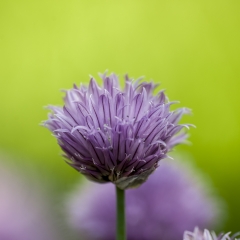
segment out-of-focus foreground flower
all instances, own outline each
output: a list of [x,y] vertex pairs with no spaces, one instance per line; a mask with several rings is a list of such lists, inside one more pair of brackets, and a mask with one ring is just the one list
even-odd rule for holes
[[65,103],[65,107],[59,107],[53,106],[49,107],[52,111],[44,125],[52,131],[63,151],[71,166],[92,180],[99,182],[112,182],[122,189],[139,185],[146,180],[149,175],[156,169],[160,160],[166,157],[169,150],[177,144],[182,142],[186,137],[185,133],[179,133],[183,127],[188,127],[188,125],[180,125],[178,123],[182,115],[189,111],[183,108],[171,112],[169,108],[174,102],[168,102],[162,90],[154,97],[153,92],[156,86],[151,82],[148,83],[139,81],[134,81],[125,76],[125,89],[121,91],[117,77],[114,73],[107,77],[104,73],[101,77],[103,81],[103,87],[99,87],[93,77],[88,87],[82,86],[78,87],[74,85],[73,89],[66,91]]
[[[195,226],[205,228],[213,225],[215,221],[219,221],[220,213],[218,209],[222,207],[218,200],[211,196],[209,186],[205,185],[201,178],[197,175],[190,166],[177,161],[163,160],[158,170],[149,177],[148,181],[138,188],[126,191],[126,208],[127,230],[127,239],[132,240],[156,240],[160,239],[165,240],[177,240],[182,239],[185,230],[193,230]],[[97,184],[89,183],[72,193],[68,203],[70,225],[79,232],[79,237],[82,233],[87,240],[110,240],[114,239],[115,229],[115,193],[113,185],[107,184],[99,188]]]
[[35,185],[30,184],[22,179],[18,174],[18,172],[11,169],[1,162],[0,163],[0,240],[50,240],[59,239],[56,230],[53,226],[51,221],[52,219],[47,206],[41,193],[41,189]]
[[240,239],[240,233],[235,234],[231,236],[230,237],[231,233],[221,234],[217,236],[215,233],[216,232],[209,232],[206,228],[204,231],[200,231],[197,227],[196,229],[195,227],[194,232],[192,232],[186,231],[184,234],[184,239],[182,240],[235,240]]

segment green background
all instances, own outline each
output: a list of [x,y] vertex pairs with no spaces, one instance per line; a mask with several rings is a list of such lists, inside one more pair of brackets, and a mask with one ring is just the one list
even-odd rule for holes
[[0,0],[0,106],[1,112],[0,123],[1,129],[0,148],[18,159],[14,164],[24,167],[31,164],[38,172],[40,181],[56,194],[69,190],[79,177],[78,173],[66,165],[59,154],[60,150],[50,132],[37,125],[47,117],[47,111],[42,108],[49,104],[62,104],[60,89],[70,88],[73,83],[88,82],[89,74],[96,76],[98,72],[113,71],[122,76],[126,73],[135,78],[143,75],[157,82],[161,82],[161,87],[165,89],[170,100],[181,100],[180,106],[186,106],[193,109],[193,116],[185,117],[185,121],[195,124],[198,129],[192,129],[190,140],[194,145],[177,147],[178,152],[184,151],[191,155],[199,168],[209,175],[218,191],[228,204],[229,217],[223,230],[240,231],[239,221],[240,183],[240,153],[239,149],[240,117],[239,105],[240,95],[240,59],[240,1],[227,0],[209,1],[205,0],[157,1],[125,0],[119,1],[41,0]]

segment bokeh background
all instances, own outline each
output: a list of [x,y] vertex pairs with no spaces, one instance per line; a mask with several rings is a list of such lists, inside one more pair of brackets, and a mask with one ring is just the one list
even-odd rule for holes
[[184,122],[194,123],[198,129],[192,129],[190,140],[193,146],[179,146],[176,151],[190,155],[198,168],[205,172],[211,179],[220,196],[225,199],[228,206],[228,217],[222,229],[226,231],[239,231],[240,173],[240,113],[239,109],[240,97],[239,91],[240,87],[240,2],[235,0],[192,1],[188,0],[153,1],[135,0],[110,1],[44,0],[0,0],[0,107],[1,111],[0,124],[1,128],[0,151],[10,156],[8,160],[27,175],[34,175],[38,180],[50,193],[55,207],[60,203],[62,198],[80,177],[78,173],[66,165],[60,155],[61,151],[48,130],[39,126],[40,122],[47,118],[47,111],[42,108],[49,104],[62,104],[63,94],[59,90],[71,87],[73,83],[88,82],[89,74],[97,77],[97,72],[113,71],[122,76],[126,73],[135,78],[144,75],[148,80],[152,79],[164,88],[170,100],[181,100],[180,106],[186,106],[193,109],[193,116],[185,117]]

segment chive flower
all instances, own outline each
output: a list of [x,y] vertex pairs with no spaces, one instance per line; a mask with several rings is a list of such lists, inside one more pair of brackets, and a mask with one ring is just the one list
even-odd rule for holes
[[[179,160],[171,161],[166,159],[160,162],[160,166],[154,173],[150,175],[148,181],[136,189],[126,190],[126,214],[127,240],[155,240],[159,239],[168,240],[178,240],[183,238],[183,234],[185,230],[193,230],[196,225],[202,228],[216,227],[223,220],[223,205],[221,201],[212,195],[212,190],[203,177],[199,176],[199,172],[191,166]],[[99,188],[98,184],[91,182],[84,184],[82,182],[72,191],[67,200],[67,213],[70,227],[75,230],[79,237],[82,236],[86,240],[110,240],[114,239],[115,231],[115,204],[116,198],[113,184],[106,184]]]
[[231,233],[230,232],[225,234],[223,233],[217,236],[215,232],[210,232],[209,230],[205,229],[203,232],[201,231],[197,228],[196,229],[195,227],[194,232],[185,231],[183,240],[236,240],[240,239],[240,233],[237,233],[231,236],[230,237]]
[[174,102],[169,102],[162,90],[156,95],[152,94],[156,86],[151,82],[142,82],[141,79],[134,81],[125,75],[125,86],[123,90],[120,89],[118,78],[115,74],[108,75],[102,74],[103,87],[99,86],[92,76],[88,87],[81,85],[78,88],[75,84],[72,89],[66,91],[63,107],[53,106],[49,106],[52,112],[49,115],[49,119],[43,123],[53,134],[57,139],[67,161],[71,166],[91,180],[102,183],[113,182],[119,189],[126,189],[130,187],[135,187],[145,182],[147,178],[158,166],[159,161],[167,157],[167,153],[176,145],[183,142],[187,137],[186,132],[181,131],[184,127],[189,128],[188,124],[179,124],[179,121],[184,113],[189,113],[184,107],[171,112],[170,107]]

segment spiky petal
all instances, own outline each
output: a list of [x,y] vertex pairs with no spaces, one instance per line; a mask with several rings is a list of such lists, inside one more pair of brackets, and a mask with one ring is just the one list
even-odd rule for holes
[[195,228],[193,232],[186,231],[184,234],[184,239],[182,240],[235,240],[240,239],[240,233],[235,234],[232,236],[229,235],[231,234],[230,232],[225,234],[221,234],[218,236],[214,233],[216,232],[210,232],[209,230],[205,229],[203,232],[201,231],[197,228]]
[[114,73],[107,77],[104,73],[101,77],[104,85],[100,88],[93,77],[91,79],[88,87],[83,86],[77,87],[76,85],[71,89],[66,92],[65,103],[64,107],[59,107],[53,106],[49,107],[52,111],[44,125],[50,129],[58,140],[58,142],[64,152],[69,164],[88,178],[98,182],[114,182],[119,188],[124,189],[137,186],[144,182],[147,178],[157,167],[160,160],[166,157],[168,152],[177,144],[181,143],[186,137],[186,133],[178,134],[183,128],[189,125],[179,125],[178,123],[182,115],[189,111],[184,108],[174,111],[170,111],[170,106],[174,103],[168,102],[163,90],[154,97],[153,92],[156,86],[151,82],[134,81],[125,76],[125,90],[120,89],[118,78]]

